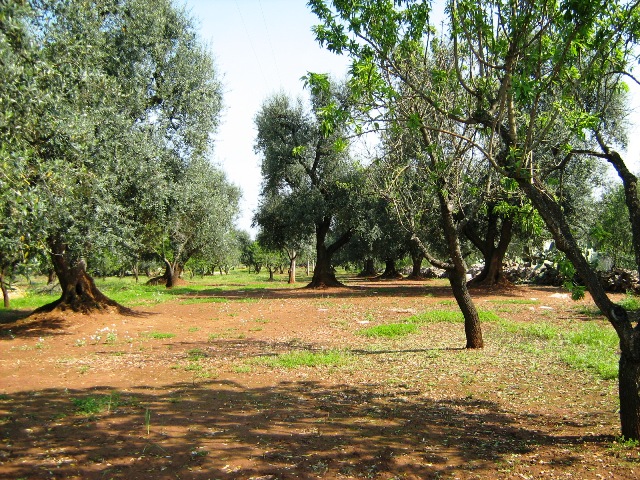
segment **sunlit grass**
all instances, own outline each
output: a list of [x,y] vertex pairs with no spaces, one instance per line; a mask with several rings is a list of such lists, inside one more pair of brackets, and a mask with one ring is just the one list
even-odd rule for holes
[[[410,316],[407,320],[408,322],[417,324],[436,323],[464,323],[464,317],[461,311],[457,310],[430,310]],[[495,322],[500,319],[498,315],[491,311],[483,310],[478,310],[478,315],[481,322]]]
[[321,352],[301,351],[294,351],[273,356],[263,357],[259,357],[252,360],[252,363],[273,367],[286,368],[295,368],[303,366],[307,367],[330,366],[340,366],[348,364],[351,360],[351,355],[347,352],[339,350],[329,350]]
[[393,323],[389,324],[384,324],[370,327],[358,330],[356,334],[368,337],[377,338],[384,337],[389,338],[400,337],[415,333],[418,331],[418,326],[413,323]]

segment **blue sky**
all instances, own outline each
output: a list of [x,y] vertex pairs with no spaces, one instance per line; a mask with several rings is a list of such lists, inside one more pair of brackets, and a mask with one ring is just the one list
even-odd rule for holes
[[[238,224],[241,229],[251,231],[251,218],[259,200],[260,182],[260,159],[253,151],[255,132],[253,119],[264,100],[273,94],[282,91],[295,96],[304,94],[301,77],[309,71],[329,73],[338,78],[346,76],[349,61],[346,57],[338,56],[320,48],[314,38],[311,28],[318,21],[306,5],[306,0],[176,0],[183,4],[199,24],[201,36],[214,54],[219,72],[223,76],[225,109],[221,125],[217,134],[213,159],[225,170],[230,181],[242,188],[243,196],[241,205],[242,211]],[[640,88],[632,85],[634,112],[631,118],[634,124],[629,131],[630,146],[625,158],[633,170],[637,172],[640,161]]]
[[306,6],[306,0],[187,0],[183,3],[199,25],[202,39],[210,45],[220,72],[223,76],[225,109],[214,147],[214,159],[227,173],[229,179],[243,189],[242,212],[239,222],[240,229],[250,230],[252,213],[258,202],[260,187],[260,158],[254,154],[253,147],[256,133],[253,119],[264,100],[273,94],[282,91],[295,96],[304,94],[301,77],[309,71],[329,73],[340,79],[347,74],[348,59],[321,49],[315,41],[311,28],[318,21]]

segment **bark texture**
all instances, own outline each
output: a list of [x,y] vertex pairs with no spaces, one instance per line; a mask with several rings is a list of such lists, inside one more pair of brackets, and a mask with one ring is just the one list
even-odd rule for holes
[[10,301],[8,291],[8,286],[5,280],[5,274],[3,269],[0,269],[0,288],[2,292],[4,309],[5,308],[9,308],[10,306]]
[[411,253],[412,263],[412,273],[406,278],[413,280],[419,280],[425,278],[422,274],[422,263],[425,257],[422,252],[416,251],[413,248]]
[[81,313],[89,313],[97,311],[105,311],[116,310],[120,313],[131,313],[130,309],[124,307],[106,296],[97,288],[93,279],[86,271],[86,264],[83,259],[75,260],[67,258],[66,247],[63,243],[50,240],[49,245],[51,249],[51,258],[62,292],[61,298],[36,310],[36,312],[50,312],[56,310],[62,311],[69,310]]
[[385,262],[385,271],[377,278],[384,279],[398,279],[402,278],[402,274],[397,270],[395,260],[393,259],[386,259]]
[[633,358],[622,352],[619,363],[619,392],[620,406],[621,432],[622,436],[628,439],[640,439],[640,397],[638,393],[640,389],[640,362],[638,358]]
[[347,243],[351,238],[353,234],[352,230],[348,230],[339,237],[335,242],[328,246],[326,245],[326,241],[331,225],[331,217],[324,217],[321,221],[316,223],[316,263],[311,281],[306,288],[314,288],[343,287],[344,285],[337,280],[332,264],[332,260],[334,253]]
[[501,218],[493,212],[493,207],[489,205],[489,214],[487,217],[487,224],[484,239],[479,236],[471,223],[467,224],[464,230],[465,235],[483,255],[484,261],[483,270],[474,278],[470,282],[470,286],[491,286],[508,283],[504,276],[503,271],[504,259],[513,234],[513,220],[510,218]]

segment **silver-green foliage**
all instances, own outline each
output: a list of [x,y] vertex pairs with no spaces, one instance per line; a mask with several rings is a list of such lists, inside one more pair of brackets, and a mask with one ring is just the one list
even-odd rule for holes
[[[108,248],[132,255],[149,249],[173,218],[183,212],[175,212],[177,192],[183,192],[195,174],[197,183],[208,175],[207,195],[225,205],[237,203],[237,193],[230,190],[218,169],[202,166],[211,146],[211,135],[218,123],[221,106],[221,88],[211,56],[198,39],[191,19],[169,0],[99,0],[92,2],[53,0],[34,0],[19,7],[13,2],[3,2],[0,10],[4,33],[0,38],[0,56],[9,68],[3,68],[0,89],[3,114],[0,123],[4,139],[0,151],[5,181],[0,186],[4,207],[36,213],[47,232],[38,232],[41,243],[46,239],[59,245],[71,264],[92,251]],[[31,220],[28,225],[0,225],[14,244],[25,243],[36,222]],[[16,251],[16,247],[3,242],[2,251]],[[222,184],[223,195],[214,195]],[[225,215],[225,225],[234,215]],[[21,221],[30,217],[22,214]]]

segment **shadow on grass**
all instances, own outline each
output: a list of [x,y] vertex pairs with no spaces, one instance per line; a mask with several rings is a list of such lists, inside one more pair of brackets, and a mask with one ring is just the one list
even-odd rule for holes
[[[540,422],[562,422],[561,418],[551,419],[531,414],[519,418],[501,410],[499,403],[465,398],[435,400],[407,387],[388,393],[375,386],[328,385],[311,381],[287,382],[249,388],[230,381],[209,381],[200,383],[177,383],[155,388],[135,386],[116,394],[107,386],[88,389],[52,389],[27,391],[0,396],[0,438],[11,440],[0,444],[0,478],[145,478],[236,479],[259,478],[282,479],[350,476],[356,478],[403,476],[414,478],[484,474],[490,477],[498,463],[542,445],[558,445],[553,461],[568,468],[581,462],[581,457],[565,446],[612,439],[584,436],[556,436],[540,432]],[[98,405],[97,410],[82,414],[77,411]]]

